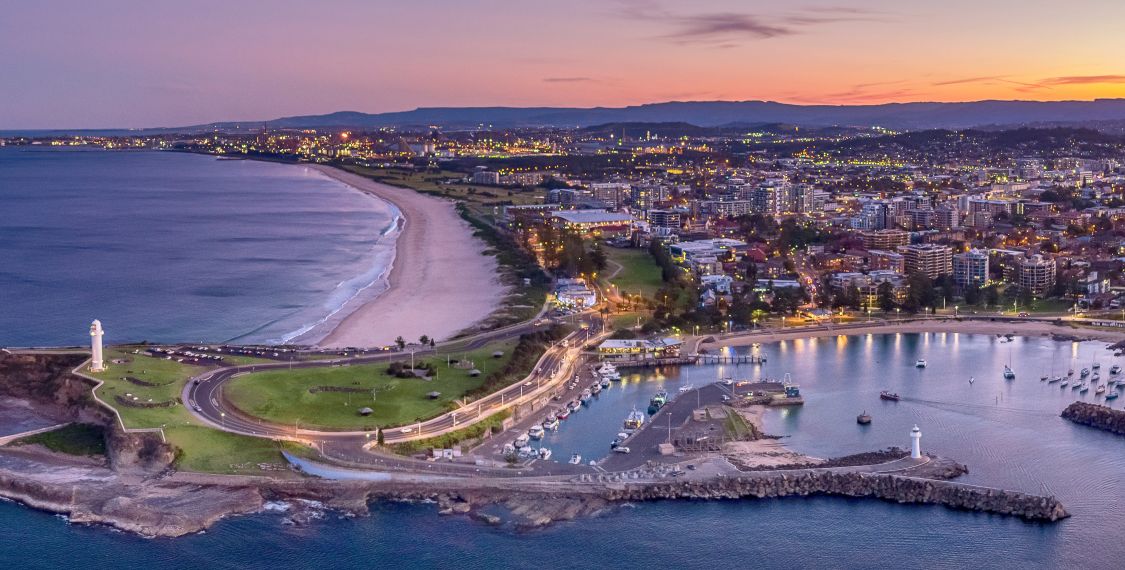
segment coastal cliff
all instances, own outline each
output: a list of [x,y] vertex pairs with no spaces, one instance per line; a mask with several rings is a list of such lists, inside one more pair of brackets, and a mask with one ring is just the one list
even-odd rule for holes
[[1120,435],[1125,435],[1125,411],[1117,410],[1105,406],[1081,402],[1075,402],[1066,407],[1060,417],[1076,423],[1096,428]]

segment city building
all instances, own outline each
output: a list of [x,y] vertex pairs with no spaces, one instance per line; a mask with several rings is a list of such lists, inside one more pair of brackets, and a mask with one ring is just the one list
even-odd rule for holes
[[1031,291],[1034,296],[1043,296],[1054,286],[1056,275],[1056,262],[1052,259],[1037,254],[1023,260],[1019,265],[1018,276],[1018,285],[1023,289]]
[[935,279],[941,275],[946,275],[952,273],[952,250],[947,246],[931,244],[900,246],[899,251],[903,254],[905,268],[907,276],[919,271],[931,279]]
[[989,278],[989,256],[987,251],[979,250],[972,250],[952,256],[952,274],[955,284],[963,290],[972,287],[983,287]]

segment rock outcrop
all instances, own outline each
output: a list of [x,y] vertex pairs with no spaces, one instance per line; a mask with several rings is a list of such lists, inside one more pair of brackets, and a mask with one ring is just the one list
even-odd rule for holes
[[1066,407],[1061,414],[1062,418],[1080,424],[1104,430],[1120,435],[1125,435],[1125,411],[1112,409],[1106,406],[1081,402],[1075,402]]

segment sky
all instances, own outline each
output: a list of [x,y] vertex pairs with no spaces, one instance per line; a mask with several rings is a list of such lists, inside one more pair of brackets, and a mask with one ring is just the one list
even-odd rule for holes
[[259,120],[343,110],[381,112],[432,106],[621,106],[673,100],[771,100],[792,103],[866,104],[887,102],[1001,99],[1055,100],[1125,97],[1125,0],[741,0],[574,0],[552,1],[480,0],[191,0],[0,0],[0,129],[157,127],[188,125],[227,120]]

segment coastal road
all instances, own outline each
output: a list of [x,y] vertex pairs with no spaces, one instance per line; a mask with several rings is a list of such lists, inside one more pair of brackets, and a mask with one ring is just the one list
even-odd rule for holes
[[[295,439],[320,444],[328,443],[362,447],[372,440],[374,433],[363,431],[325,431],[301,429],[299,423],[292,426],[278,424],[247,416],[227,405],[222,394],[225,384],[239,375],[268,370],[317,368],[385,362],[403,357],[401,353],[381,353],[372,355],[323,361],[282,362],[247,365],[213,370],[194,378],[185,385],[182,398],[193,415],[214,427],[232,432],[260,437]],[[568,347],[561,342],[546,351],[531,374],[523,380],[450,412],[424,422],[384,430],[385,443],[396,443],[432,437],[462,428],[503,409],[539,397],[568,377],[583,345],[579,343],[588,333],[579,330],[568,338]],[[534,325],[525,324],[507,329],[507,334],[520,334],[535,329]],[[469,345],[484,344],[494,339],[490,337],[472,339]],[[432,351],[419,351],[415,354],[424,354]]]

